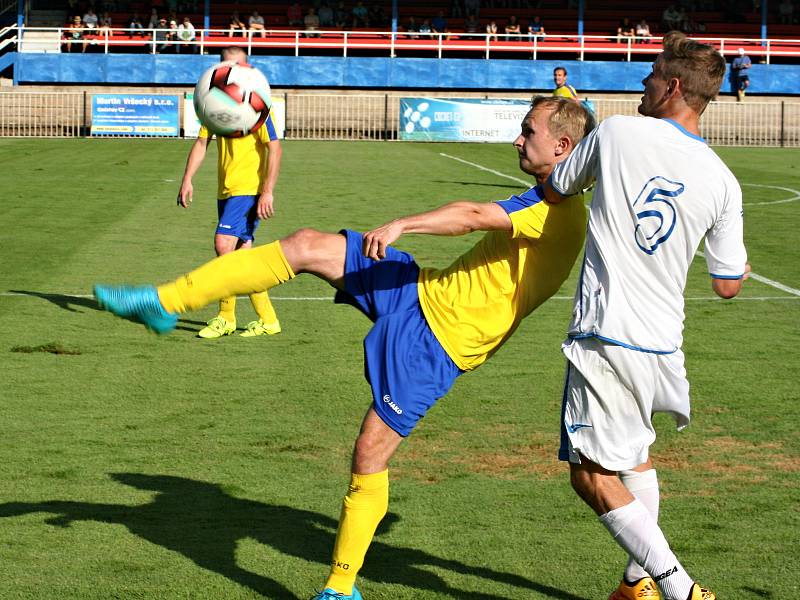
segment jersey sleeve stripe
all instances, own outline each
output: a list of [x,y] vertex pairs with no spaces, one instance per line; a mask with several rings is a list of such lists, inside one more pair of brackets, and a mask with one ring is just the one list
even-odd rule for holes
[[542,200],[544,195],[540,186],[536,186],[519,195],[514,195],[505,200],[497,202],[505,211],[509,215],[513,213],[530,207],[536,204]]
[[737,275],[722,275],[711,273],[710,276],[715,279],[733,280],[737,280],[742,279],[744,275],[743,274]]
[[269,139],[271,141],[276,141],[278,138],[277,132],[276,132],[272,118],[272,113],[270,112],[266,120],[266,125],[268,133]]

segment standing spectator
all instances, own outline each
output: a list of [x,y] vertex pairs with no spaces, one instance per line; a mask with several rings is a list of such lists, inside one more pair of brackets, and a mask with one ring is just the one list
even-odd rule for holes
[[177,38],[179,43],[176,47],[177,52],[181,53],[181,48],[183,45],[188,53],[195,53],[198,47],[193,43],[196,37],[196,31],[188,16],[184,16],[182,22],[177,28]]
[[527,30],[530,39],[543,39],[546,34],[544,26],[539,15],[534,16],[532,21],[529,22]]
[[369,27],[368,12],[367,8],[363,6],[363,2],[359,0],[352,10],[352,26],[354,29],[358,27]]
[[132,36],[134,35],[143,36],[143,31],[144,27],[138,14],[138,12],[134,12],[129,21],[128,28],[129,29],[128,34]]
[[262,38],[266,36],[264,18],[259,14],[257,10],[253,10],[252,14],[248,17],[248,26],[249,30],[253,31],[257,31]]
[[327,1],[323,1],[320,6],[318,13],[321,28],[330,28],[334,23],[334,12]]
[[511,41],[520,36],[521,34],[521,28],[516,16],[515,15],[511,15],[504,29],[505,33],[508,37],[505,39]]
[[617,28],[616,39],[617,43],[626,42],[635,36],[635,29],[629,18],[625,17],[620,22]]
[[84,29],[80,15],[75,15],[72,21],[65,30],[64,34],[66,42],[66,52],[72,52],[72,44],[80,42],[81,44],[81,52],[86,52],[86,41],[84,38]]
[[475,14],[470,14],[465,22],[465,32],[472,34],[478,33],[480,30],[480,21]]
[[303,18],[302,9],[299,2],[293,2],[287,10],[287,22],[289,26],[298,26],[303,25]]
[[781,24],[789,25],[794,23],[794,5],[792,0],[782,0],[778,7],[778,13]]
[[488,41],[497,41],[498,39],[497,35],[498,29],[498,25],[497,27],[496,21],[492,20],[486,26],[486,32],[488,35]]
[[[318,16],[313,6],[309,7],[308,11],[304,19],[304,25],[306,32],[315,32],[319,30],[320,25],[320,21]],[[306,33],[307,37],[318,37],[320,34],[312,33]]]
[[336,28],[341,29],[345,28],[350,22],[350,15],[346,9],[344,1],[340,0],[334,12],[334,24]]
[[741,102],[744,100],[746,91],[749,86],[749,76],[748,72],[752,65],[751,59],[745,53],[744,48],[739,48],[737,57],[732,61],[731,68],[731,75],[730,75],[732,87],[737,92],[737,101]]
[[558,96],[568,98],[580,103],[580,100],[574,87],[567,83],[567,72],[566,68],[562,66],[559,66],[554,69],[553,74],[554,82],[556,86],[552,93],[553,96]]
[[246,35],[247,27],[244,23],[240,18],[238,11],[234,11],[231,16],[229,23],[229,30],[228,35],[232,37],[238,34],[245,38]]
[[637,38],[637,43],[651,43],[651,38],[653,37],[650,31],[650,27],[645,18],[642,18],[637,24],[635,29],[635,33]]
[[436,17],[432,20],[431,25],[435,33],[447,33],[447,21],[444,15],[444,11],[439,10]]

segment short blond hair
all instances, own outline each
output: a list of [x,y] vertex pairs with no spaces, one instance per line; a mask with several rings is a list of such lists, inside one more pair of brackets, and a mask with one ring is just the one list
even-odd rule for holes
[[678,31],[670,31],[663,37],[663,46],[658,76],[668,81],[674,78],[680,81],[682,94],[686,103],[700,115],[711,101],[716,97],[720,89],[726,70],[726,63],[721,54],[712,46],[695,41]]
[[235,46],[224,47],[221,53],[221,60],[226,61],[247,62],[247,54],[241,47]]
[[555,137],[567,136],[574,146],[594,129],[596,122],[594,116],[580,103],[568,98],[549,96],[538,96],[532,99],[530,113],[540,108],[551,111],[547,123],[550,133]]

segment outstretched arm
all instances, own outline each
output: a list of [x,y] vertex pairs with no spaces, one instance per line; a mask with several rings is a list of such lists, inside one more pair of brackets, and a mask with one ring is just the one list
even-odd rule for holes
[[378,260],[385,258],[387,246],[393,243],[404,233],[419,233],[437,235],[461,235],[477,231],[501,230],[512,231],[511,219],[502,207],[495,203],[481,203],[460,201],[450,203],[424,213],[398,218],[364,234],[363,255]]

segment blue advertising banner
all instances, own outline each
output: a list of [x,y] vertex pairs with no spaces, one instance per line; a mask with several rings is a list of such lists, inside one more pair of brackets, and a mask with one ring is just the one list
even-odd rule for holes
[[172,96],[145,94],[95,94],[92,99],[91,135],[177,137],[179,133],[179,96]]
[[519,135],[522,120],[529,110],[530,102],[526,100],[474,99],[411,98],[400,98],[400,139],[416,141],[468,141],[491,142],[511,142]]

